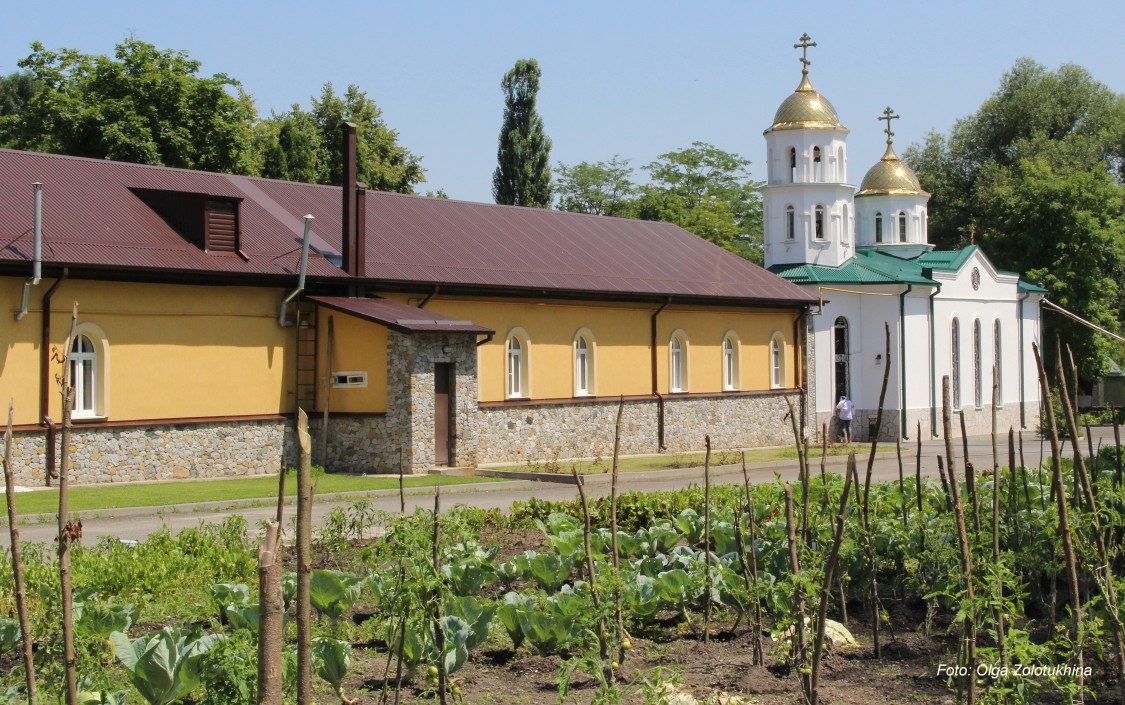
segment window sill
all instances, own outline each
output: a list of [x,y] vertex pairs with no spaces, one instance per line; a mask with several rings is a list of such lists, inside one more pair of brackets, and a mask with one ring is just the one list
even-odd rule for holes
[[95,423],[107,421],[108,416],[92,415],[73,416],[72,414],[70,421],[73,423],[81,424],[86,423]]

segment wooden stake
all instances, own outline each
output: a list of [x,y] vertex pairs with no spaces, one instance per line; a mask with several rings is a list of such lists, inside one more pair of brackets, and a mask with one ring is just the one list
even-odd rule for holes
[[[997,368],[993,364],[992,371],[991,435],[993,455],[992,526],[993,552],[994,566],[1000,566],[1000,505],[1001,471],[999,463],[999,456],[997,436],[997,408],[1000,402],[997,375]],[[1001,664],[1007,665],[1007,655],[1005,633],[1005,615],[1002,606],[997,606],[995,611],[997,628],[997,644]],[[997,570],[996,595],[1002,594],[1004,585]]]
[[311,457],[311,440],[308,428],[308,418],[304,409],[298,408],[297,432],[300,452],[297,479],[298,491],[297,504],[296,551],[297,557],[297,652],[298,667],[297,678],[297,696],[299,705],[312,705],[311,603],[310,599],[312,504]]
[[279,539],[279,525],[273,521],[267,521],[265,535],[258,554],[259,596],[258,678],[257,705],[282,705],[282,657],[284,604],[282,593],[282,569],[281,562],[282,552]]
[[77,683],[73,627],[73,601],[71,584],[70,549],[73,522],[68,521],[68,497],[70,458],[70,438],[72,410],[74,393],[70,362],[70,354],[75,338],[77,323],[78,303],[74,301],[70,331],[67,338],[67,351],[64,357],[63,367],[61,455],[59,471],[58,552],[62,606],[62,622],[66,695],[66,705],[77,705]]
[[[794,660],[801,668],[807,663],[808,659],[806,613],[806,603],[804,595],[798,583],[796,588],[797,608],[798,615],[795,630],[797,641],[797,652]],[[795,527],[793,498],[791,485],[786,481],[784,488],[786,507],[787,535],[791,571],[795,578],[799,578],[800,574]],[[811,698],[811,676],[801,675],[800,679],[806,699]]]
[[[832,579],[837,564],[844,531],[849,488],[853,474],[850,470],[846,476],[834,532],[833,545],[825,569],[821,590],[816,621],[816,630],[812,658],[812,672],[810,678],[808,698],[810,705],[818,705],[818,679],[824,642],[828,600]],[[856,462],[854,451],[849,454],[848,462],[850,467],[854,469]]]
[[712,606],[712,593],[711,556],[712,552],[710,539],[711,517],[710,482],[710,476],[709,472],[711,453],[711,443],[709,435],[705,435],[704,493],[704,540],[705,562],[705,602],[704,625],[704,644],[710,644],[710,622]]
[[958,530],[958,542],[962,572],[962,578],[967,594],[967,606],[964,631],[967,657],[967,675],[964,679],[967,705],[973,705],[976,701],[976,640],[975,595],[972,574],[972,562],[966,525],[964,508],[955,474],[953,470],[950,407],[950,393],[949,376],[943,376],[943,428],[946,438],[947,452],[950,458],[950,475],[953,479],[950,484],[954,500],[954,508]]
[[[447,705],[447,698],[448,684],[443,661],[445,650],[445,636],[441,616],[442,597],[439,593],[431,603],[435,612],[433,619],[436,647],[439,661],[438,666],[438,681],[437,685],[440,705]],[[432,563],[435,576],[441,578],[439,549],[440,541],[440,485],[435,485],[432,539]]]
[[751,555],[751,572],[753,583],[754,607],[754,621],[753,625],[754,633],[752,644],[752,664],[757,666],[764,665],[764,660],[762,640],[762,612],[759,591],[756,537],[756,524],[754,515],[752,498],[744,451],[741,458],[746,500],[746,509],[750,533]]
[[615,425],[612,464],[610,514],[611,543],[612,563],[615,575],[614,598],[618,640],[618,664],[624,664],[626,656],[624,645],[627,636],[624,625],[623,612],[623,598],[621,586],[620,557],[617,530],[618,481],[620,440],[622,427],[624,400],[624,395],[620,396]]
[[614,683],[614,673],[610,663],[607,631],[598,588],[590,538],[591,528],[591,521],[588,501],[584,486],[584,478],[578,475],[576,465],[572,464],[571,469],[574,480],[579,492],[583,514],[583,530],[585,559],[588,578],[594,610],[597,615],[597,632],[602,673],[609,685]]
[[33,642],[28,619],[26,587],[22,563],[22,556],[17,514],[15,502],[15,486],[12,459],[14,400],[10,399],[7,425],[4,438],[4,458],[3,458],[10,537],[11,555],[16,606],[21,635],[23,660],[25,669],[25,680],[29,705],[34,705],[37,693],[36,679],[33,658]]

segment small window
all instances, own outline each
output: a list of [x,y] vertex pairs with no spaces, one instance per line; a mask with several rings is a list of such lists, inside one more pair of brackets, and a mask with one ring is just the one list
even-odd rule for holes
[[833,330],[835,391],[836,397],[845,396],[850,398],[850,328],[847,319],[843,317],[839,317],[835,320]]
[[900,243],[904,243],[907,242],[907,218],[905,212],[900,211],[898,215],[898,238]]
[[786,240],[795,240],[795,213],[793,205],[787,205],[785,210],[786,218]]
[[823,161],[820,147],[814,147],[813,152],[813,163],[814,181],[819,182],[823,182],[824,178]]
[[851,232],[849,216],[849,209],[846,203],[842,208],[842,239],[846,242],[849,240]]
[[784,338],[779,332],[772,337],[770,344],[770,374],[771,388],[778,389],[784,387],[784,352],[783,354]]
[[529,396],[528,373],[528,363],[529,343],[525,334],[515,331],[508,335],[506,346],[506,356],[507,398],[525,398]]
[[951,368],[952,404],[954,409],[957,410],[961,408],[961,386],[960,363],[960,343],[959,320],[954,318],[951,325]]
[[883,242],[882,213],[877,211],[874,216],[874,225],[875,243],[879,244]]
[[72,408],[72,416],[76,418],[97,416],[97,353],[93,342],[88,335],[81,334],[76,336],[70,351],[71,382],[74,392]]
[[728,391],[738,390],[740,377],[739,368],[739,344],[735,333],[729,333],[724,337],[722,352],[723,380],[723,390]]
[[687,342],[686,337],[682,332],[678,331],[671,336],[669,347],[670,361],[670,391],[674,393],[686,392],[688,388],[687,377]]
[[837,177],[837,181],[843,183],[847,182],[845,154],[844,149],[842,145],[838,150]]
[[792,147],[788,149],[789,159],[789,182],[794,184],[797,180],[797,162],[796,149]]
[[825,238],[824,223],[825,210],[823,206],[819,205],[815,207],[814,226],[814,235],[817,240],[822,240]]
[[576,336],[574,342],[574,390],[575,396],[588,396],[594,394],[593,373],[593,337],[588,331],[582,330]]
[[332,373],[332,386],[335,388],[366,388],[368,385],[368,375],[366,371],[341,371]]

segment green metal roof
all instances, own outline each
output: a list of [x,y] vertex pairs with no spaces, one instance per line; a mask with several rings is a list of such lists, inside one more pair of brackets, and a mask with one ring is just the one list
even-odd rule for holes
[[956,271],[980,248],[976,245],[971,245],[959,250],[945,250],[941,251],[935,250],[923,253],[914,260],[922,267],[951,271]]
[[1033,282],[1021,278],[1018,283],[1018,291],[1026,293],[1036,293],[1045,294],[1049,293],[1048,290]]

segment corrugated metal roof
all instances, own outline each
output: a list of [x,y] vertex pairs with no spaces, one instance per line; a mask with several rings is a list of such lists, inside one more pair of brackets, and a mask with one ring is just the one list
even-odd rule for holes
[[860,249],[854,258],[837,267],[814,265],[780,265],[770,269],[791,282],[802,284],[901,284],[906,283],[936,286],[936,282],[922,275],[922,267],[917,264],[917,260],[903,260],[874,250]]
[[[352,279],[335,265],[342,250],[340,188],[38,153],[0,150],[0,261],[31,261],[32,182],[44,182],[44,262],[87,267],[213,273],[227,275],[296,275],[304,214],[316,216],[308,274],[313,279]],[[716,298],[786,304],[812,302],[810,295],[792,284],[673,225],[544,210],[371,192],[366,197],[366,280],[379,284],[420,283],[539,291]],[[132,192],[133,188],[174,190],[240,199],[241,249],[249,261],[233,254],[207,254],[184,239]]]
[[310,296],[309,299],[323,306],[368,320],[403,333],[436,332],[483,334],[494,334],[493,330],[473,324],[469,321],[459,320],[392,300],[380,298],[367,298]]

